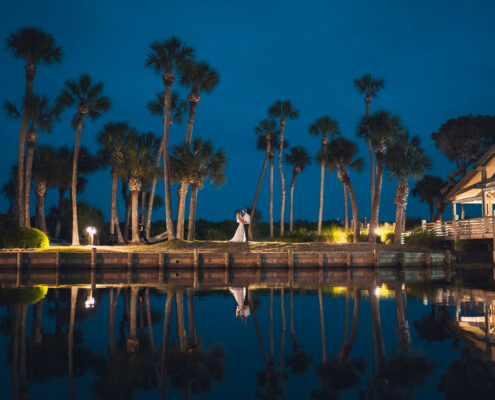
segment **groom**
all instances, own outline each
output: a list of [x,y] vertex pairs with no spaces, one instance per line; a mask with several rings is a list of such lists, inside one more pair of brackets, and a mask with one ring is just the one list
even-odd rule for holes
[[251,222],[251,218],[247,211],[247,209],[243,209],[242,212],[242,218],[244,222],[244,226],[245,232],[246,242],[250,241],[249,240],[248,235],[249,226]]

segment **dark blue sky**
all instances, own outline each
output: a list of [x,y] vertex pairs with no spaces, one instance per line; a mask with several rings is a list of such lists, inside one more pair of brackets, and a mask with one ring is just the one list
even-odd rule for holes
[[[112,109],[95,122],[88,122],[83,130],[82,144],[95,149],[95,136],[107,121],[126,120],[140,130],[162,134],[161,119],[148,114],[146,103],[163,87],[160,77],[144,65],[149,44],[176,35],[195,49],[197,59],[209,61],[220,73],[220,85],[209,95],[204,94],[198,107],[194,136],[212,140],[215,146],[223,148],[228,156],[227,183],[219,189],[206,186],[198,195],[198,217],[219,220],[233,217],[233,211],[252,202],[264,154],[255,150],[254,125],[266,116],[267,108],[277,99],[289,99],[300,111],[300,119],[287,122],[286,136],[291,145],[303,145],[314,156],[320,145],[319,139],[308,135],[308,125],[326,113],[339,122],[343,135],[354,140],[357,122],[364,112],[364,99],[353,86],[353,80],[368,72],[385,79],[385,88],[373,102],[371,110],[386,109],[400,116],[412,134],[418,134],[434,162],[432,174],[444,176],[454,168],[434,146],[430,136],[445,120],[467,114],[492,114],[495,98],[495,2],[478,0],[475,5],[465,1],[289,1],[166,1],[162,0],[77,2],[57,0],[21,1],[0,3],[0,37],[3,43],[8,35],[23,26],[35,25],[52,34],[65,51],[64,61],[58,66],[39,67],[35,82],[35,92],[54,98],[60,91],[64,81],[85,72],[105,84],[105,94],[111,98]],[[295,218],[317,220],[319,197],[319,169],[314,163],[298,177],[295,195]],[[0,69],[1,100],[21,98],[25,86],[23,62],[14,59],[2,46]],[[1,185],[8,180],[9,167],[16,162],[20,122],[8,119],[3,112],[0,116],[0,151]],[[110,181],[109,171],[100,171],[90,177],[90,183],[82,197],[109,215]],[[324,218],[344,217],[342,187],[334,172],[326,177]],[[51,134],[40,133],[38,144],[74,145],[75,132],[69,127],[72,112],[65,112]],[[369,217],[369,174],[367,170],[350,174],[358,198],[360,217]],[[382,197],[380,219],[393,221],[395,213],[393,201],[396,183],[386,178]],[[411,197],[407,212],[409,216],[428,217],[427,207]],[[268,215],[268,174],[262,189],[259,208],[266,219]],[[173,125],[171,132],[172,144],[185,139],[185,125]],[[280,212],[279,176],[276,168],[274,214],[278,220]],[[5,212],[8,206],[6,199],[0,196],[0,211]],[[361,153],[367,164],[365,143],[359,142]],[[55,200],[55,193],[49,191],[47,209]],[[291,178],[291,167],[285,167],[287,186]],[[153,216],[164,219],[163,207]],[[157,192],[163,196],[163,184]]]

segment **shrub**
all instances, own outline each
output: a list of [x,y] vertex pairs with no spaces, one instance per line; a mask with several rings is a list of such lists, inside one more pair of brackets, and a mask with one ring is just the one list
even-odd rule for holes
[[418,230],[419,231],[414,231],[408,236],[404,237],[404,241],[405,245],[413,247],[441,248],[442,240],[430,232],[425,232]]
[[21,227],[11,227],[11,228],[4,229],[0,235],[0,247],[5,248],[45,248],[49,246],[49,240],[45,233],[35,228]]
[[38,286],[40,287],[18,288],[0,288],[0,305],[13,304],[35,304],[46,296],[48,290],[48,286]]

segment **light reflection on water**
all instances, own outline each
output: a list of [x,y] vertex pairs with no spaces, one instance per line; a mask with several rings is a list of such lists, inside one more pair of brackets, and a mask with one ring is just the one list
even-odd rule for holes
[[195,271],[184,269],[162,273],[155,270],[65,271],[57,276],[40,270],[25,271],[21,275],[2,273],[3,287],[0,291],[0,385],[14,398],[133,398],[282,399],[475,398],[493,398],[495,372],[494,321],[495,292],[477,287],[464,287],[440,269],[370,269],[232,270],[227,274],[222,270]]

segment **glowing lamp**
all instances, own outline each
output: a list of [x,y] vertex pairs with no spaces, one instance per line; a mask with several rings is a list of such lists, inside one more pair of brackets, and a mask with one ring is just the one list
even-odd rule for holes
[[89,296],[85,302],[85,308],[89,309],[90,308],[94,308],[95,306],[95,298],[91,296]]
[[95,227],[87,227],[86,231],[88,232],[89,236],[89,245],[93,246],[94,233],[95,235],[96,231]]

